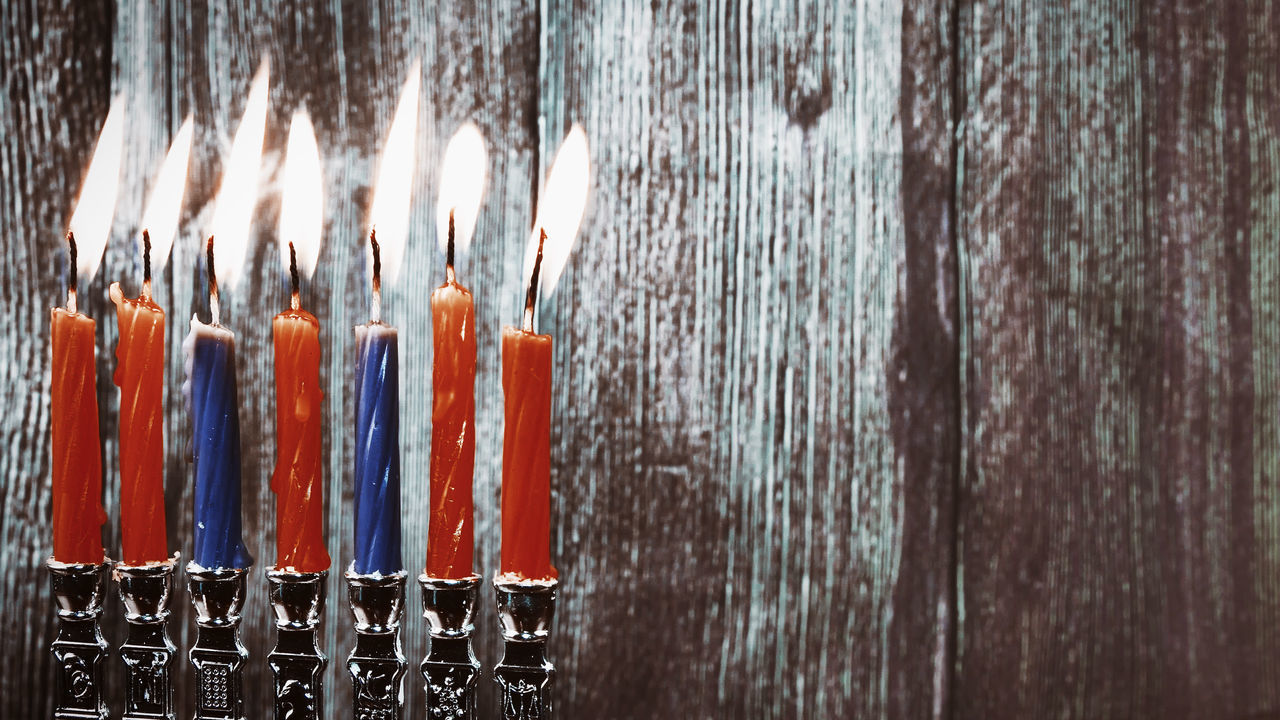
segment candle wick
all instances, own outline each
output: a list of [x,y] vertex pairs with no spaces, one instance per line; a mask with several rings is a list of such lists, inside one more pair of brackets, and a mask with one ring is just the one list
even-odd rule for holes
[[373,261],[372,284],[371,321],[376,323],[381,322],[381,269],[380,246],[376,239],[376,228],[371,228],[369,238]]
[[543,248],[547,236],[544,228],[540,228],[540,235],[537,252],[527,291],[525,310],[523,321],[523,331],[533,333],[534,314],[539,282],[540,268],[543,256]]
[[69,269],[67,306],[67,310],[73,314],[77,312],[77,298],[78,270],[77,263],[78,255],[77,246],[73,232],[69,229],[66,234],[66,238],[69,248]]
[[289,241],[290,261],[291,297],[291,308],[294,310],[300,310],[300,283],[297,265],[296,250],[293,243]]
[[456,276],[454,268],[455,258],[455,208],[451,208],[449,214],[446,260],[446,282],[453,285],[456,281]]
[[142,229],[143,251],[143,276],[142,297],[147,300],[151,299],[152,268],[151,265],[151,242],[148,229]]
[[207,274],[210,300],[209,301],[211,314],[212,324],[216,326],[220,326],[220,307],[218,286],[215,272],[214,259],[214,238],[211,234],[207,240],[206,251],[206,256]]

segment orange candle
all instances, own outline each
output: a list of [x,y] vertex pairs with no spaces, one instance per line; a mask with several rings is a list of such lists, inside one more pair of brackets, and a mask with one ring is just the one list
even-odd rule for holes
[[277,409],[277,461],[270,486],[277,497],[277,568],[303,572],[326,571],[332,563],[323,538],[322,392],[319,383],[320,346],[318,318],[300,307],[295,256],[291,268],[294,284],[290,309],[274,317],[273,330]]
[[52,366],[51,411],[54,560],[64,563],[102,563],[105,557],[100,528],[107,518],[101,504],[102,480],[98,410],[96,397],[95,336],[96,322],[76,310],[76,258],[74,237],[69,233],[71,274],[67,307],[52,309]]
[[118,363],[113,379],[121,392],[119,426],[121,486],[121,549],[124,565],[137,566],[168,560],[164,498],[163,392],[165,356],[165,313],[151,298],[149,270],[150,238],[144,233],[146,272],[141,296],[135,300],[125,298],[118,282],[110,286],[110,297],[116,305],[120,339],[116,351]]
[[500,572],[527,580],[556,579],[557,573],[550,561],[550,433],[552,336],[505,326],[502,335],[503,388],[505,403],[505,417],[501,506],[502,534]]
[[430,476],[430,519],[425,573],[434,578],[460,579],[473,576],[473,482],[475,447],[474,417],[475,411],[474,390],[476,366],[476,343],[474,331],[474,308],[471,292],[456,282],[451,260],[447,267],[447,282],[433,292],[431,299],[434,347],[432,437]]

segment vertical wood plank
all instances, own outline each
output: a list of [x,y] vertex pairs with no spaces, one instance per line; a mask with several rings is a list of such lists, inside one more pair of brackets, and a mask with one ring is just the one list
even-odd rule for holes
[[1274,156],[1275,22],[1265,5],[1070,3],[1050,9],[1016,3],[981,2],[963,6],[960,77],[964,107],[959,205],[962,257],[965,474],[960,499],[960,607],[956,716],[1163,717],[1260,717],[1275,713],[1276,604],[1269,591],[1274,563],[1274,387],[1274,358],[1268,325],[1276,194],[1268,169]]
[[949,510],[957,447],[954,420],[957,391],[953,254],[949,229],[949,16],[917,2],[906,16],[900,3],[546,3],[543,10],[542,159],[546,165],[570,121],[582,122],[593,141],[593,193],[583,237],[557,296],[546,303],[542,322],[557,338],[557,389],[553,439],[557,558],[565,585],[555,651],[563,664],[561,704],[573,716],[689,716],[914,717],[946,714]]

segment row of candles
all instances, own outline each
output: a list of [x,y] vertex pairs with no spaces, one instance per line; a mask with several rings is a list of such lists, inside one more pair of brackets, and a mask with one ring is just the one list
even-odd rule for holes
[[[217,194],[211,237],[205,243],[211,323],[193,316],[184,347],[187,375],[183,388],[191,418],[194,471],[194,535],[190,559],[203,569],[246,568],[254,562],[241,537],[241,483],[234,333],[220,323],[219,288],[233,284],[248,245],[266,120],[268,74],[265,64],[255,78]],[[502,329],[502,382],[505,399],[499,576],[514,581],[554,581],[557,574],[550,561],[549,461],[552,339],[533,330],[536,299],[552,290],[577,233],[586,200],[589,161],[585,135],[576,125],[566,137],[545,185],[526,253],[524,314],[520,326]],[[279,241],[292,281],[291,305],[272,319],[278,455],[270,486],[277,497],[277,568],[302,573],[325,571],[331,562],[322,531],[322,394],[319,381],[320,322],[300,304],[299,285],[316,267],[322,223],[322,173],[314,131],[304,111],[293,115],[286,150]],[[402,90],[383,151],[369,215],[368,255],[371,287],[371,321],[355,328],[354,572],[365,576],[401,573],[397,329],[382,320],[381,283],[394,281],[407,234],[420,76],[416,65]],[[445,579],[473,578],[474,393],[476,349],[473,296],[454,274],[454,256],[468,247],[483,193],[486,157],[481,133],[469,123],[459,130],[446,148],[437,216],[440,247],[446,257],[446,282],[431,294],[434,358],[429,532],[425,575]],[[66,306],[52,310],[53,559],[68,564],[104,562],[102,478],[95,372],[95,321],[77,309],[77,277],[93,277],[110,233],[123,139],[122,103],[115,103],[104,124],[68,232],[71,265]],[[127,298],[117,282],[109,287],[120,329],[114,382],[120,389],[121,560],[126,567],[169,562],[164,505],[163,374],[165,363],[165,314],[151,293],[151,273],[164,265],[177,230],[192,134],[190,117],[175,137],[153,187],[141,227],[145,273],[139,297]]]

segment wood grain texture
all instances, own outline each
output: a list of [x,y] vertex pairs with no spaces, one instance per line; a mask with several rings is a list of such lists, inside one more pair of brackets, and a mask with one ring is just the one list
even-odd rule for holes
[[1275,239],[1276,21],[1269,4],[1072,2],[1050,9],[1023,3],[975,2],[961,7],[961,157],[959,165],[965,460],[959,499],[959,627],[954,714],[958,717],[1272,717],[1277,712],[1275,562]]
[[[552,644],[561,717],[1268,717],[1280,712],[1276,418],[1280,267],[1277,261],[1280,14],[1267,3],[1003,2],[999,0],[566,0],[415,3],[281,0],[57,4],[33,1],[0,4],[6,92],[0,96],[1,376],[8,412],[0,418],[0,604],[21,617],[0,639],[0,717],[48,716],[52,620],[43,561],[49,551],[47,313],[63,291],[61,234],[110,97],[129,98],[128,150],[113,243],[81,302],[99,321],[99,377],[109,552],[118,550],[118,455],[110,280],[136,288],[138,263],[130,238],[168,139],[190,111],[197,129],[184,227],[155,291],[169,314],[169,544],[184,550],[192,529],[179,348],[192,312],[207,313],[199,253],[225,156],[258,62],[272,62],[269,121],[251,269],[225,300],[228,323],[239,333],[247,542],[258,557],[244,632],[252,658],[249,712],[270,713],[265,655],[272,642],[261,573],[274,558],[269,317],[287,305],[287,286],[273,243],[289,114],[305,105],[317,128],[327,187],[325,248],[302,301],[323,323],[329,547],[335,559],[323,635],[331,715],[348,715],[351,695],[343,661],[353,645],[341,574],[350,558],[351,326],[366,319],[363,219],[381,142],[411,57],[421,56],[424,76],[408,264],[383,306],[401,332],[405,560],[413,570],[423,562],[426,536],[431,359],[427,295],[443,276],[431,219],[443,146],[461,121],[477,121],[489,144],[491,177],[473,248],[458,275],[477,295],[477,565],[488,576],[497,563],[502,402],[497,333],[518,317],[522,250],[543,174],[570,123],[583,123],[593,150],[592,195],[578,248],[539,323],[556,337],[553,441],[553,555],[565,584]],[[483,605],[476,647],[487,669],[501,655],[491,601]],[[415,666],[426,649],[417,588],[411,587],[405,652]],[[180,648],[194,639],[184,597],[172,625]],[[408,718],[423,718],[423,689],[411,671]],[[187,662],[176,677],[184,715],[194,707]],[[117,645],[125,631],[113,597],[105,632]],[[481,714],[497,714],[490,677],[483,678]],[[117,713],[124,696],[113,664],[108,691]]]

